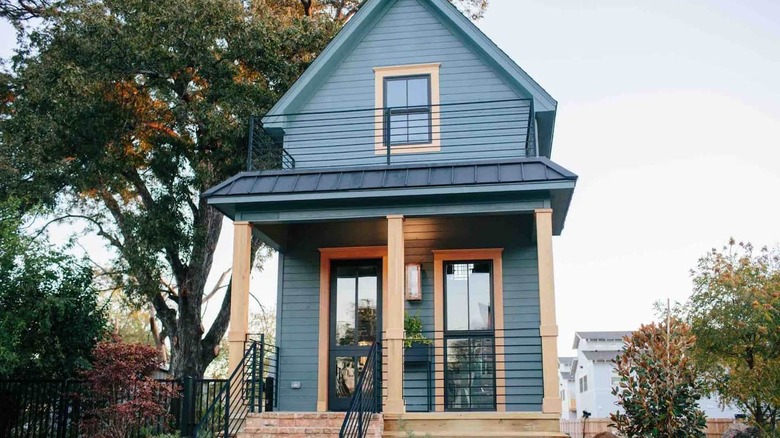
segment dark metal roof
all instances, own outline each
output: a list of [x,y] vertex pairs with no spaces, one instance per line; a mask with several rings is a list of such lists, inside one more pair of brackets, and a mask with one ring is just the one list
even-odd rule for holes
[[546,158],[540,157],[497,162],[448,163],[424,165],[404,165],[361,167],[343,167],[327,169],[294,169],[290,170],[243,172],[203,193],[205,198],[292,194],[393,189],[403,189],[452,186],[469,186],[568,181],[576,181],[577,176]]

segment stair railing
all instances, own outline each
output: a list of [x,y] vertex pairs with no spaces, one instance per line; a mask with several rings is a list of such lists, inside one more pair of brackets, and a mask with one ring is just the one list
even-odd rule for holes
[[207,409],[194,429],[191,437],[198,438],[229,438],[237,436],[249,413],[260,412],[262,408],[261,402],[263,391],[263,373],[264,343],[260,341],[249,341],[244,355],[238,365],[216,395],[210,402]]
[[373,414],[380,412],[381,404],[381,368],[382,350],[379,342],[374,342],[369,351],[365,365],[360,375],[347,412],[339,434],[340,438],[364,438],[367,434]]

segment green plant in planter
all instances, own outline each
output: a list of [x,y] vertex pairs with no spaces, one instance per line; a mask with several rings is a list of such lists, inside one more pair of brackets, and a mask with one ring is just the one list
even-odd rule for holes
[[418,311],[417,315],[412,315],[406,314],[404,322],[405,337],[404,342],[404,347],[410,347],[415,343],[424,344],[428,345],[432,344],[432,340],[422,334],[423,323]]

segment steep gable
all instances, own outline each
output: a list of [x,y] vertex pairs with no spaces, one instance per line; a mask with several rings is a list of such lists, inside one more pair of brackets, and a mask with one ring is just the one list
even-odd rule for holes
[[[518,98],[532,98],[538,126],[541,154],[549,156],[556,102],[471,22],[445,0],[368,0],[360,12],[354,16],[289,91],[272,109],[269,114],[286,114],[374,107],[374,67],[436,63],[441,63],[441,103],[496,100]],[[269,128],[285,128],[283,118],[268,118],[264,121]]]

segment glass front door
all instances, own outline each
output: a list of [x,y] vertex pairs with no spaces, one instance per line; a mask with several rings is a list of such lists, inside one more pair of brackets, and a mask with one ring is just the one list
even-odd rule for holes
[[465,261],[463,262],[447,262],[444,267],[445,277],[445,330],[444,334],[445,346],[445,410],[466,411],[481,411],[496,410],[496,399],[495,352],[494,348],[495,340],[492,283],[492,261]]
[[344,411],[348,409],[351,398],[357,385],[357,380],[364,365],[371,346],[381,336],[381,277],[382,267],[381,260],[361,260],[357,261],[334,261],[331,267],[330,338],[329,411]]

